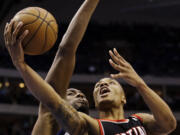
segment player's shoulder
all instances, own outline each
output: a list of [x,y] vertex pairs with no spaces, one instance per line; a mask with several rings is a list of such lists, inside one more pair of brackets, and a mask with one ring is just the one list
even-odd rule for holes
[[129,116],[129,119],[132,119],[137,121],[137,120],[141,122],[142,123],[143,123],[143,119],[144,117],[140,114],[133,114]]
[[138,118],[141,122],[145,124],[145,123],[154,122],[155,120],[153,115],[148,113],[135,113],[137,114],[133,114],[132,116]]
[[78,112],[79,114],[83,119],[85,123],[91,126],[92,125],[98,126],[96,125],[98,125],[98,121],[94,118],[84,113],[80,112]]
[[91,135],[98,134],[100,133],[98,121],[94,118],[84,113],[80,112],[78,112],[81,117],[82,117],[84,121],[85,127],[88,131],[88,135],[90,135],[93,134]]

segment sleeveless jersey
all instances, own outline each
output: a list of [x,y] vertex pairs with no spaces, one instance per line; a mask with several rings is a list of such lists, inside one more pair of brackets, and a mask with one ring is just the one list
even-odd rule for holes
[[137,115],[133,114],[135,115],[130,116],[128,119],[118,120],[111,120],[101,119],[97,119],[99,124],[100,130],[101,135],[147,135],[147,134],[142,124],[142,118]]

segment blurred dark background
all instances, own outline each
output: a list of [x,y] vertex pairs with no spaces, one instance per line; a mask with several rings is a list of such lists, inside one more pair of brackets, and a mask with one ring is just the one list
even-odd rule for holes
[[[138,72],[151,88],[167,102],[173,111],[178,121],[177,129],[170,135],[176,135],[180,134],[179,124],[180,118],[180,107],[179,103],[180,99],[180,73],[178,69],[180,69],[180,19],[179,15],[180,11],[180,1],[176,0],[123,0],[116,0],[112,1],[106,0],[101,0],[93,16],[83,39],[78,49],[76,66],[74,74],[71,81],[70,87],[74,87],[82,90],[86,95],[90,102],[91,111],[91,115],[96,117],[97,113],[94,107],[94,103],[92,97],[92,91],[95,83],[99,78],[110,75],[108,73],[115,73],[113,69],[109,66],[108,61],[109,57],[108,50],[113,48],[117,48],[121,55],[130,62],[137,72]],[[44,78],[52,62],[61,39],[66,30],[71,19],[83,1],[84,0],[63,0],[59,1],[51,0],[0,0],[0,121],[4,121],[0,125],[0,135],[25,135],[30,134],[34,123],[37,117],[38,102],[28,91],[20,76],[13,66],[10,58],[4,46],[3,32],[6,21],[7,22],[20,10],[29,6],[39,6],[45,8],[54,15],[57,20],[59,27],[59,34],[57,42],[51,50],[44,54],[39,56],[26,56],[27,63],[43,76]],[[150,112],[140,96],[135,89],[121,80],[119,80],[124,87],[128,101],[125,107],[127,115],[136,112]]]

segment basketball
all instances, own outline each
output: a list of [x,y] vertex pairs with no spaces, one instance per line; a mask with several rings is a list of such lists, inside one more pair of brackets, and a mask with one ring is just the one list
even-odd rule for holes
[[44,9],[39,7],[30,7],[23,9],[16,14],[13,18],[13,20],[15,20],[15,22],[13,27],[14,29],[21,20],[23,23],[23,25],[21,29],[20,30],[18,35],[21,35],[25,30],[29,30],[29,32],[28,34],[23,41],[22,45],[24,50],[24,53],[30,55],[39,55],[44,53],[51,49],[55,43],[58,35],[58,26],[56,20],[51,13]]

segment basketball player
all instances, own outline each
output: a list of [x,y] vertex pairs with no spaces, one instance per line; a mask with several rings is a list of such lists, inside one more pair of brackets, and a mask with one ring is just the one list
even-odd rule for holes
[[[89,105],[85,96],[80,90],[74,89],[68,89],[66,94],[66,89],[68,88],[69,82],[70,81],[75,64],[75,54],[78,46],[83,36],[88,24],[91,17],[99,1],[100,0],[85,0],[73,18],[59,46],[56,56],[52,65],[49,71],[45,80],[56,90],[59,95],[63,98],[77,110],[82,112],[88,114]],[[40,135],[44,134],[49,135],[54,135],[61,129],[60,124],[59,126],[51,113],[44,105],[40,104],[39,108],[38,119],[33,129],[32,134],[35,135]],[[17,29],[21,29],[22,25],[20,23]],[[12,22],[10,26],[14,23]],[[17,35],[17,32],[14,34]]]
[[[72,19],[66,32],[64,35],[62,40],[60,44],[53,63],[47,75],[46,80],[57,92],[62,98],[63,98],[77,110],[82,112],[88,114],[89,105],[85,96],[80,90],[74,89],[68,89],[67,94],[66,93],[74,68],[75,64],[75,56],[77,48],[83,36],[88,24],[91,17],[99,1],[100,0],[85,0],[81,6]],[[60,128],[61,129],[61,125],[57,124],[56,120],[54,118],[51,113],[46,107],[41,104],[40,105],[39,110],[38,119],[33,129],[32,134],[35,135],[43,134],[50,135],[56,135]],[[66,131],[62,130],[59,134],[64,135],[62,134]],[[69,94],[74,94],[72,95]]]
[[[64,129],[73,135],[105,135],[103,134],[110,135],[159,135],[168,134],[173,131],[176,127],[176,120],[173,115],[172,112],[168,106],[154,91],[150,89],[142,79],[135,71],[131,65],[121,56],[119,54],[116,49],[109,52],[111,58],[109,61],[112,67],[120,73],[116,74],[112,74],[111,77],[113,78],[104,78],[97,82],[94,89],[94,98],[97,109],[98,107],[100,119],[97,120],[91,117],[84,113],[76,111],[73,107],[66,102],[54,89],[51,85],[42,79],[32,68],[28,66],[24,60],[24,53],[21,45],[22,41],[28,33],[26,30],[17,40],[15,34],[12,34],[11,29],[12,23],[6,25],[4,36],[5,34],[5,38],[6,46],[8,50],[14,65],[21,74],[28,88],[37,99],[39,100],[50,110],[57,121],[62,127]],[[153,115],[142,113],[133,115],[126,120],[124,116],[124,111],[123,107],[126,102],[125,95],[123,90],[120,84],[114,79],[121,78],[125,80],[130,85],[135,87],[146,103],[151,111]],[[13,33],[18,33],[18,27],[17,27]]]
[[[88,24],[97,4],[98,4],[98,0],[85,0],[77,12],[74,16],[60,44],[55,58],[53,63],[47,75],[46,80],[61,96],[61,97],[66,99],[67,102],[71,105],[77,110],[87,114],[89,113],[89,104],[85,96],[80,90],[74,89],[68,89],[66,94],[66,89],[68,88],[69,84],[75,64],[75,56],[77,48],[83,36]],[[38,119],[33,129],[33,130],[32,134],[37,135],[39,134],[54,135],[61,129],[60,124],[59,126],[49,110],[41,104],[40,103]],[[59,134],[64,135],[62,134],[66,132],[62,129]]]

